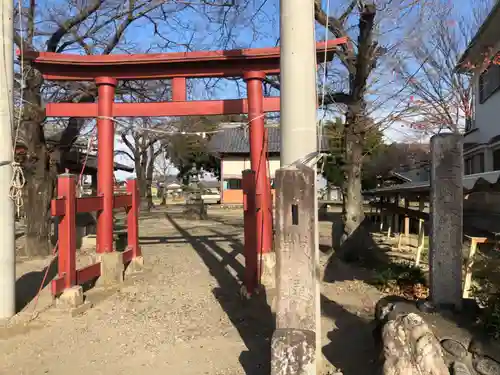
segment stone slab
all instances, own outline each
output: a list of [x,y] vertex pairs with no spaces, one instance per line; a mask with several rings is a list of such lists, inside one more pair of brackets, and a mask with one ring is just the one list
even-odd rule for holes
[[133,258],[125,270],[125,275],[130,275],[136,273],[142,272],[144,269],[144,257],[142,256],[138,256],[140,257]]
[[118,252],[111,252],[107,253],[99,254],[97,258],[101,265],[101,275],[97,281],[96,285],[105,287],[123,283],[124,279],[124,272],[123,257],[122,253]]
[[56,302],[56,306],[63,308],[75,308],[84,304],[84,299],[83,290],[81,286],[74,286],[65,290],[59,297]]
[[316,336],[313,331],[305,330],[299,330],[291,328],[282,328],[276,330],[273,335],[271,345],[271,375],[316,375]]

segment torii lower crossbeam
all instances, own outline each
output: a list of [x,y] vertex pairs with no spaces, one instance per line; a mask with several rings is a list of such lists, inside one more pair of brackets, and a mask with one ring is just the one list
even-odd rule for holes
[[[177,116],[204,116],[226,114],[226,115],[248,113],[248,99],[233,99],[231,100],[186,101],[142,103],[114,103],[112,110],[112,117],[154,117]],[[98,111],[98,105],[93,103],[48,103],[46,106],[46,116],[51,117],[67,117],[96,118],[99,116]],[[263,112],[279,112],[280,108],[280,97],[269,97],[263,99]]]

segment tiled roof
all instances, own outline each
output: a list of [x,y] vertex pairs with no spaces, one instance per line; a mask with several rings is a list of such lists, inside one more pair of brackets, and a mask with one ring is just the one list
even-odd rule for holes
[[[47,144],[52,145],[57,145],[60,143],[63,132],[64,131],[46,131],[45,138]],[[72,148],[84,148],[86,149],[88,145],[88,140],[83,137],[78,137],[74,142],[72,146]]]
[[[224,154],[249,154],[249,133],[247,128],[234,127],[239,124],[231,124],[231,128],[228,124],[224,124],[220,127],[226,129],[213,135],[208,145],[209,152]],[[268,153],[280,153],[281,133],[279,126],[274,127],[268,126]],[[323,139],[323,150],[328,149],[327,144],[327,139]]]
[[[81,152],[74,151],[70,151],[66,156],[68,162],[75,163],[78,165],[82,165],[85,164],[85,167],[90,169],[97,170],[98,166],[97,155],[90,155],[92,154],[86,155],[85,153]],[[129,166],[116,162],[114,164],[114,170],[117,171],[119,170],[131,173],[134,171],[134,167]]]
[[198,182],[198,184],[201,188],[210,189],[215,188],[219,188],[220,186],[220,182],[217,180],[202,180]]

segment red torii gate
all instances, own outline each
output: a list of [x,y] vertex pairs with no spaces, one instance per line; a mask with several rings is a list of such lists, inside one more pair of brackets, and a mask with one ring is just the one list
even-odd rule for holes
[[[113,210],[114,200],[113,183],[114,139],[115,132],[113,117],[149,117],[203,115],[221,115],[249,113],[251,168],[255,175],[252,201],[256,202],[255,216],[251,226],[256,232],[250,249],[245,245],[245,252],[250,251],[255,255],[272,251],[272,206],[269,182],[267,176],[267,145],[264,126],[264,113],[280,111],[280,97],[263,98],[262,83],[266,76],[280,75],[280,48],[276,47],[238,50],[124,55],[77,55],[42,52],[25,52],[23,58],[27,60],[43,74],[44,79],[58,81],[94,81],[98,88],[98,103],[48,103],[45,108],[47,117],[70,117],[97,118],[98,150],[98,195],[102,197],[103,205],[97,220],[97,253],[113,252]],[[186,101],[186,78],[210,78],[214,77],[243,77],[247,84],[248,99]],[[147,103],[114,103],[115,89],[118,80],[149,80],[153,79],[172,79],[172,101]],[[318,61],[331,60],[338,45],[346,42],[346,37],[317,44]],[[246,226],[245,231],[252,230]]]

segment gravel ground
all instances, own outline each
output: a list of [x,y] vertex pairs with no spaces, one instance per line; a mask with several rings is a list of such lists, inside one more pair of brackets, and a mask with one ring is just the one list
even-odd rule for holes
[[[180,214],[173,212],[166,216],[164,212],[154,212],[141,220],[141,241],[147,266],[145,272],[128,278],[119,289],[111,290],[94,289],[88,293],[88,298],[95,306],[83,315],[73,318],[52,309],[45,309],[50,299],[46,291],[37,308],[41,313],[27,325],[13,323],[0,329],[0,351],[3,355],[0,365],[0,374],[86,374],[137,374],[140,369],[152,375],[161,374],[191,375],[204,374],[269,374],[269,339],[273,329],[273,319],[269,308],[263,299],[243,303],[239,296],[239,279],[242,273],[242,216],[239,210],[216,210],[210,213],[211,220],[200,222],[183,220]],[[335,367],[341,369],[345,375],[367,375],[372,373],[374,355],[369,321],[374,304],[380,296],[376,290],[359,280],[363,277],[344,265],[337,264],[334,268],[338,281],[322,285],[322,297],[324,348],[324,373],[335,373]],[[328,240],[329,223],[321,223],[322,239]],[[30,315],[32,304],[27,307]]]

